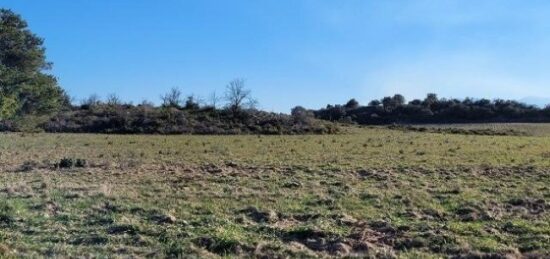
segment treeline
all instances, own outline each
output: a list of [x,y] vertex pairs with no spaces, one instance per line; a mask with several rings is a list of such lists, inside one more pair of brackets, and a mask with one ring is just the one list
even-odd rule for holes
[[[337,132],[338,128],[333,123],[325,122],[311,118],[304,118],[262,111],[255,108],[256,101],[250,96],[251,92],[244,88],[244,81],[239,78],[230,82],[227,86],[225,96],[208,104],[202,104],[192,96],[182,99],[180,90],[175,88],[162,97],[163,103],[159,107],[145,101],[137,105],[121,103],[113,94],[105,102],[93,97],[84,100],[80,106],[73,106],[66,110],[60,112],[38,126],[46,132],[105,133],[136,134],[266,134],[331,134]],[[220,108],[216,107],[218,101],[225,102]]]
[[7,9],[0,9],[0,131],[34,131],[57,132],[102,133],[217,134],[314,134],[335,133],[338,129],[333,122],[369,124],[416,123],[518,122],[550,122],[550,107],[542,109],[514,101],[504,100],[440,99],[434,94],[430,94],[423,100],[413,100],[407,103],[402,95],[396,95],[371,102],[363,107],[354,99],[343,105],[331,105],[319,110],[309,110],[299,106],[293,109],[290,115],[266,112],[256,109],[256,102],[242,79],[233,80],[227,86],[223,99],[213,95],[209,104],[203,104],[191,96],[184,98],[180,90],[174,89],[161,97],[163,103],[157,107],[147,101],[137,105],[122,102],[116,95],[110,95],[104,101],[95,95],[85,99],[78,105],[73,104],[64,90],[59,86],[56,78],[46,72],[52,67],[52,63],[47,61],[42,39],[30,31],[26,22],[18,15]]
[[399,94],[372,101],[363,107],[354,98],[342,105],[328,105],[323,109],[307,111],[301,107],[293,108],[296,113],[309,112],[313,117],[324,120],[367,125],[392,124],[447,123],[516,122],[550,122],[550,105],[544,108],[534,106],[511,100],[505,100],[499,99],[495,100],[466,98],[462,100],[441,98],[431,92],[422,100],[416,99],[406,103],[405,97]]
[[[207,104],[196,99],[193,95],[183,98],[180,90],[175,88],[161,97],[163,103],[157,107],[152,102],[144,101],[137,105],[123,102],[115,94],[109,95],[104,101],[95,94],[81,101],[79,105],[68,103],[57,112],[51,114],[35,115],[28,114],[8,119],[0,120],[0,131],[11,131],[65,133],[105,133],[128,134],[272,134],[332,134],[338,132],[339,128],[333,123],[320,120],[310,117],[293,116],[262,111],[255,108],[256,100],[252,98],[251,92],[244,87],[244,79],[235,79],[227,85],[225,95],[219,98],[214,96],[212,101]],[[221,102],[221,107],[216,106]]]
[[56,78],[46,72],[52,68],[52,63],[47,61],[42,39],[30,31],[27,24],[21,17],[10,10],[0,8],[0,131],[27,131],[109,133],[212,134],[277,134],[334,133],[337,129],[334,124],[309,118],[296,118],[288,115],[264,112],[255,109],[255,102],[250,93],[244,86],[244,81],[239,79],[231,81],[227,86],[222,108],[217,105],[218,98],[213,95],[213,103],[204,106],[191,97],[183,98],[180,90],[174,89],[162,97],[163,105],[157,106],[147,102],[137,105],[122,102],[117,96],[111,94],[105,101],[93,95],[78,105],[74,105],[64,90],[59,86]]

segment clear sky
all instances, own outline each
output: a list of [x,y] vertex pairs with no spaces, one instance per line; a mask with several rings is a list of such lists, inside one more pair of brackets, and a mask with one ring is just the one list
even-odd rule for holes
[[32,30],[45,39],[48,59],[54,63],[54,73],[68,92],[78,100],[94,93],[104,96],[113,92],[125,100],[136,102],[147,99],[158,103],[160,95],[173,87],[180,87],[184,93],[207,97],[213,90],[222,95],[226,83],[234,78],[243,77],[264,110],[285,112],[297,104],[310,108],[320,108],[329,103],[343,103],[353,96],[362,103],[396,93],[404,94],[407,98],[422,97],[428,92],[435,92],[444,97],[475,97],[520,99],[526,97],[550,98],[550,1],[544,0],[371,0],[161,0],[53,0],[49,1],[1,0],[0,7],[9,8],[23,16],[29,23]]

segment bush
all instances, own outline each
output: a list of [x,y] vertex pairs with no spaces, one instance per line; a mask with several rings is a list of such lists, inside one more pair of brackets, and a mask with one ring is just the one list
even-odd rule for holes
[[101,133],[134,134],[259,134],[320,134],[333,133],[337,127],[328,122],[324,122],[313,118],[313,113],[304,110],[295,111],[294,116],[267,112],[250,109],[246,110],[241,110],[237,114],[229,110],[205,109],[189,109],[170,107],[151,107],[124,105],[115,106],[99,105],[92,109],[83,109],[77,108],[73,110],[60,113],[42,125],[42,129],[47,132]]
[[68,158],[63,158],[58,162],[57,167],[62,169],[64,168],[68,169],[69,168],[77,167],[78,168],[82,168],[87,166],[87,161],[84,159],[76,158],[78,159]]
[[50,119],[46,116],[34,116],[28,115],[30,116],[25,116],[18,118],[14,121],[14,126],[17,131],[27,133],[36,133],[43,132],[43,124],[48,123],[46,122]]

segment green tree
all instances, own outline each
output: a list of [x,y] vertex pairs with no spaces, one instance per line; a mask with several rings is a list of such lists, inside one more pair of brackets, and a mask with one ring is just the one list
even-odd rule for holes
[[359,108],[359,102],[355,99],[353,98],[351,99],[346,103],[345,108],[348,109],[355,109]]
[[58,110],[63,106],[69,104],[69,99],[63,89],[58,86],[57,81],[55,77],[43,72],[51,69],[52,64],[46,60],[45,49],[43,45],[44,40],[30,31],[27,24],[21,17],[10,10],[6,9],[0,9],[0,119],[12,118],[17,116],[30,115],[41,115],[50,114]]
[[434,105],[439,102],[439,100],[437,94],[433,93],[428,93],[424,101],[423,100],[423,105],[428,108],[433,109]]
[[400,94],[396,94],[392,97],[393,105],[397,107],[399,106],[403,106],[404,105],[406,101],[404,96]]

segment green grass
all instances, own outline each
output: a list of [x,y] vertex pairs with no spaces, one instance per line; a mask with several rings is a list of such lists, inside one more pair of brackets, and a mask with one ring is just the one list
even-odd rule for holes
[[443,128],[474,129],[487,129],[499,132],[500,131],[514,130],[518,132],[526,133],[526,135],[537,136],[542,136],[549,137],[550,135],[549,125],[545,123],[487,123],[485,124],[444,124],[422,125],[418,125],[418,126],[430,128]]
[[256,165],[328,167],[343,168],[421,166],[436,168],[463,166],[550,166],[550,137],[492,136],[468,136],[460,135],[393,131],[380,128],[354,129],[348,134],[339,135],[277,136],[152,136],[73,134],[38,134],[30,135],[4,134],[0,135],[0,162],[7,164],[16,164],[26,160],[40,163],[56,161],[65,157],[84,158],[93,163],[130,164],[199,164],[233,161],[243,164]]
[[[0,233],[0,256],[149,256],[153,257],[193,255],[203,257],[265,256],[270,257],[362,256],[433,257],[472,254],[529,254],[541,256],[550,254],[550,138],[543,134],[535,136],[470,136],[397,131],[380,128],[353,128],[347,134],[324,136],[143,136],[71,134],[0,134]],[[55,164],[63,158],[86,159],[86,168],[56,169]]]

